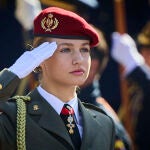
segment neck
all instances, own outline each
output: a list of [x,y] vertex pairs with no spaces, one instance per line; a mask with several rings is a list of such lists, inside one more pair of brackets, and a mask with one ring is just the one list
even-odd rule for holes
[[48,93],[52,94],[57,97],[64,102],[68,102],[69,101],[76,96],[76,87],[75,86],[69,87],[71,86],[67,87],[64,87],[64,85],[62,86],[53,86],[55,85],[51,86],[48,86],[44,84],[41,85],[43,89],[45,89]]

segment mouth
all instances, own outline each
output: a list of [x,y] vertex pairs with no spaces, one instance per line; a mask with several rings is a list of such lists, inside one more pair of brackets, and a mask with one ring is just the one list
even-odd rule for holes
[[79,76],[84,74],[86,72],[82,69],[76,69],[78,70],[74,70],[70,72],[71,74]]

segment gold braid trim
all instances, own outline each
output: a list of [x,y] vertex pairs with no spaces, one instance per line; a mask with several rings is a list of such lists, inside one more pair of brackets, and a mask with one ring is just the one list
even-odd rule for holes
[[26,96],[14,96],[16,97],[12,97],[16,99],[17,107],[17,125],[16,134],[17,150],[26,150],[26,145],[25,141],[26,141],[25,137],[26,129],[26,106],[25,102],[28,101],[30,101],[30,97]]

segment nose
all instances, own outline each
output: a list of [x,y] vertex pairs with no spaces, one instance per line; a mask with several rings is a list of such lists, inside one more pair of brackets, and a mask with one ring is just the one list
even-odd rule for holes
[[83,61],[83,57],[81,53],[79,52],[81,51],[77,51],[73,53],[73,58],[72,63],[73,65],[78,64],[79,64]]

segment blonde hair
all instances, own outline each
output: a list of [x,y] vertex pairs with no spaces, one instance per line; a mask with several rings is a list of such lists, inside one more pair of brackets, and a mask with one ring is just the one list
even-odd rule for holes
[[37,47],[48,40],[46,39],[48,38],[44,37],[38,36],[40,37],[34,37],[33,42],[33,48]]

